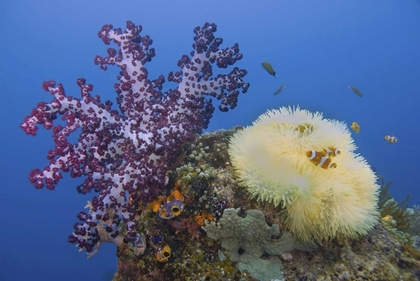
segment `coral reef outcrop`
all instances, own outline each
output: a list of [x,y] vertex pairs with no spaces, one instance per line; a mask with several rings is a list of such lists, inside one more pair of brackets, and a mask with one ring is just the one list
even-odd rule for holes
[[[178,216],[168,219],[162,218],[147,206],[139,205],[136,214],[138,225],[136,231],[145,237],[146,248],[143,254],[138,257],[125,242],[116,250],[119,258],[118,268],[113,280],[118,281],[140,280],[149,281],[254,281],[278,275],[260,275],[258,270],[253,271],[252,267],[282,274],[272,280],[331,280],[390,281],[401,280],[414,281],[420,279],[420,252],[413,245],[414,238],[409,234],[401,231],[387,221],[381,219],[367,234],[354,238],[338,237],[328,241],[314,242],[318,247],[308,249],[297,247],[276,247],[289,235],[285,227],[283,209],[251,197],[247,190],[239,185],[228,154],[229,140],[233,134],[242,128],[238,127],[231,130],[222,130],[201,135],[192,143],[185,144],[179,154],[178,160],[173,163],[169,173],[166,193],[159,195],[166,198],[176,189],[184,195],[183,208]],[[171,248],[171,253],[166,262],[160,262],[156,256],[159,242]],[[237,221],[239,227],[226,232],[222,231],[228,219]],[[238,231],[243,231],[243,239],[234,239],[225,233],[231,232],[237,235]],[[249,264],[245,262],[249,249],[254,249],[251,256],[253,263]],[[248,224],[256,218],[256,223]]]

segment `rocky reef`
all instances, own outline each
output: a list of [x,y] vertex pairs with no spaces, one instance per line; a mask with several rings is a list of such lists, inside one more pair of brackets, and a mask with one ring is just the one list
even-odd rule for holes
[[262,203],[250,198],[246,190],[238,185],[227,151],[229,140],[233,133],[242,127],[238,127],[231,130],[223,130],[204,134],[182,147],[178,157],[167,174],[168,182],[165,194],[161,194],[150,204],[137,206],[136,218],[138,225],[136,231],[141,239],[141,252],[130,243],[122,243],[116,253],[119,258],[118,269],[114,276],[113,281],[146,280],[162,281],[215,280],[237,281],[308,280],[420,280],[420,253],[415,242],[418,238],[395,228],[395,221],[390,217],[382,217],[379,222],[367,235],[356,238],[337,238],[319,243],[311,242],[303,242],[284,230],[284,217],[281,207],[275,207],[267,203]]

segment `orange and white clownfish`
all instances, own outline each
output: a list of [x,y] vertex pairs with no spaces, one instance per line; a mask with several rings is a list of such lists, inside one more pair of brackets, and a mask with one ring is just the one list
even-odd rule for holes
[[329,146],[328,149],[324,149],[323,151],[330,157],[333,157],[341,154],[341,151],[331,146]]
[[337,167],[336,163],[333,163],[329,155],[325,152],[327,150],[325,150],[321,152],[312,150],[313,151],[308,151],[307,150],[306,155],[311,162],[317,166],[322,168],[325,169],[331,168],[335,168]]
[[397,143],[398,139],[394,136],[390,135],[386,135],[385,138],[386,141],[387,139],[388,143]]

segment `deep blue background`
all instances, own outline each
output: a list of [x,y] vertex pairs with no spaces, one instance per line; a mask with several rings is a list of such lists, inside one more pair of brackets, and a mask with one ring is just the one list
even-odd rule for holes
[[[75,82],[78,77],[84,77],[95,86],[95,94],[100,94],[103,100],[114,99],[113,85],[117,69],[104,72],[92,63],[96,54],[106,55],[106,48],[96,34],[103,24],[109,23],[124,28],[127,19],[143,25],[144,32],[153,38],[157,54],[152,63],[146,65],[152,78],[176,69],[176,63],[182,54],[190,52],[194,27],[208,21],[217,23],[219,28],[217,35],[225,39],[225,47],[239,41],[244,58],[239,65],[249,70],[247,79],[251,84],[250,92],[241,96],[238,107],[227,114],[217,113],[211,123],[210,129],[229,128],[235,125],[247,125],[265,111],[285,105],[297,105],[310,110],[323,112],[327,118],[360,122],[361,133],[354,136],[360,152],[378,172],[393,180],[391,192],[399,200],[411,193],[413,205],[420,202],[418,175],[420,171],[419,151],[420,53],[420,2],[415,0],[347,1],[290,0],[278,1],[200,1],[173,1],[37,0],[7,0],[0,3],[0,87],[1,95],[0,180],[0,281],[29,280],[104,280],[103,275],[116,269],[115,245],[103,245],[98,255],[87,262],[85,254],[66,242],[78,214],[90,197],[78,195],[74,187],[81,182],[65,176],[55,191],[37,190],[27,181],[29,171],[36,167],[43,168],[47,163],[45,157],[52,144],[51,131],[41,130],[36,138],[25,135],[19,126],[25,117],[39,101],[50,101],[50,96],[40,88],[44,80],[53,79],[64,84],[68,95],[79,95]],[[261,67],[261,61],[270,61],[278,73],[278,78],[271,77]],[[388,134],[396,135],[400,140],[394,145],[388,144],[383,137]],[[358,87],[365,95],[360,99],[348,89],[349,84]],[[283,83],[287,88],[277,97],[272,94]]]

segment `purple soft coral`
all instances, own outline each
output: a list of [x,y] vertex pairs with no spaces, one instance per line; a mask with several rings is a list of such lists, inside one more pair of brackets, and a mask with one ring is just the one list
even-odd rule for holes
[[[166,81],[162,75],[153,80],[149,80],[145,64],[151,61],[155,54],[150,37],[140,35],[142,28],[128,21],[126,30],[115,29],[110,25],[104,25],[97,35],[107,44],[114,42],[119,46],[118,50],[109,47],[106,57],[96,56],[94,62],[106,71],[108,65],[118,65],[121,69],[115,88],[120,112],[111,109],[111,101],[101,103],[100,98],[91,96],[93,86],[86,83],[85,79],[81,78],[76,81],[81,90],[81,98],[66,96],[63,86],[52,81],[44,82],[43,88],[55,97],[50,103],[40,103],[25,120],[21,127],[27,134],[35,135],[40,123],[47,129],[53,128],[55,148],[48,153],[49,165],[42,170],[36,169],[30,173],[30,181],[38,188],[46,187],[53,190],[62,176],[62,172],[70,172],[72,177],[85,177],[83,183],[77,187],[78,192],[84,194],[94,191],[98,193],[89,205],[89,213],[80,212],[72,234],[68,241],[75,244],[89,252],[95,249],[100,239],[96,227],[99,220],[108,222],[105,227],[112,237],[118,236],[119,224],[123,221],[128,227],[126,238],[129,240],[136,225],[133,210],[130,202],[141,200],[148,202],[164,189],[166,182],[167,165],[175,156],[181,145],[206,128],[214,111],[211,99],[207,99],[205,95],[217,98],[220,102],[219,109],[224,112],[236,106],[239,93],[247,91],[249,84],[242,81],[247,71],[234,67],[230,73],[213,76],[212,65],[216,64],[220,68],[225,68],[243,58],[236,43],[232,48],[219,49],[223,39],[213,37],[217,25],[207,23],[202,27],[194,28],[195,35],[191,56],[184,55],[178,62],[179,71],[169,73],[167,80],[178,83],[178,87],[162,93],[162,84]],[[77,129],[82,129],[76,144],[69,143],[68,136]],[[52,124],[59,114],[66,123],[65,127]]]

